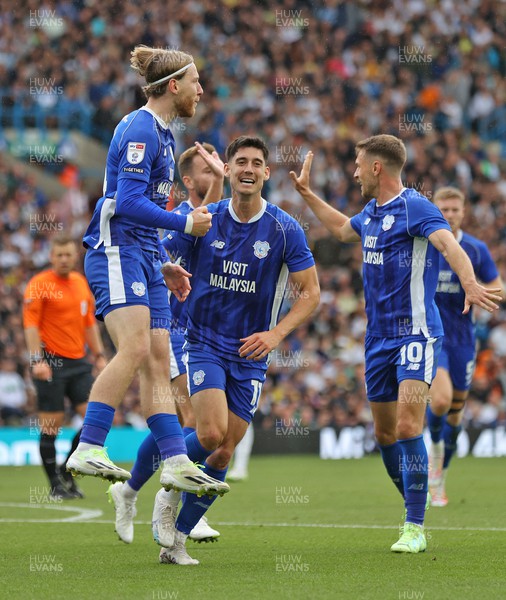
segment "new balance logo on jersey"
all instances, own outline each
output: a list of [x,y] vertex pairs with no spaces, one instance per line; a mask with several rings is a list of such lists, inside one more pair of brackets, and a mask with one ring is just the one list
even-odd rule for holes
[[214,240],[210,245],[211,247],[215,247],[220,250],[224,248],[226,242],[218,240]]
[[413,484],[410,486],[409,486],[408,490],[421,491],[423,491],[424,485],[425,484],[421,483],[419,484]]
[[413,363],[409,363],[406,368],[406,370],[418,371],[420,367],[420,364]]
[[372,219],[368,217],[366,220],[365,218],[364,225],[368,225],[370,222],[371,220]]

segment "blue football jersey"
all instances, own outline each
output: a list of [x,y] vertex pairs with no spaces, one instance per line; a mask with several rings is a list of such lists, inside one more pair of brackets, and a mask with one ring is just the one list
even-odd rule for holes
[[[441,315],[445,332],[445,345],[457,346],[466,345],[474,346],[475,340],[474,322],[472,308],[467,314],[463,315],[465,294],[459,279],[443,256],[439,253],[439,276],[435,300]],[[489,283],[499,276],[496,266],[485,243],[464,232],[459,231],[457,240],[470,258],[477,279],[484,283]]]
[[437,337],[444,335],[441,320],[434,298],[438,279],[439,265],[438,251],[427,239],[430,234],[441,229],[451,230],[438,208],[413,188],[404,188],[399,195],[379,207],[374,199],[367,203],[362,212],[351,218],[351,225],[361,238],[363,254],[363,279],[366,310],[368,320],[367,331],[370,336],[387,338],[421,334],[427,337]]
[[175,165],[174,156],[175,141],[169,127],[154,113],[145,106],[124,117],[116,128],[108,151],[103,193],[103,197],[98,201],[89,226],[83,239],[84,245],[95,249],[103,245],[108,246],[137,245],[148,251],[157,251],[158,235],[157,227],[163,227],[184,230],[186,219],[167,212],[165,208],[167,197],[173,182]]
[[[183,333],[186,327],[188,306],[188,302],[179,302],[175,296],[175,295],[169,292],[169,300],[172,314],[171,327],[171,332]],[[195,209],[190,200],[179,203],[181,204],[171,211],[176,214],[180,214],[185,216],[192,212]],[[181,265],[186,270],[188,266],[181,256],[174,256],[174,261]],[[170,235],[177,233],[173,230],[166,230],[164,233],[164,238]]]
[[[188,300],[187,341],[191,347],[203,348],[234,360],[244,361],[237,353],[241,345],[240,339],[255,333],[272,329],[277,323],[289,272],[297,272],[313,267],[314,260],[302,229],[295,219],[278,207],[264,201],[260,212],[248,223],[241,223],[232,207],[231,200],[227,199],[207,206],[213,216],[211,229],[204,237],[196,238],[177,232],[166,237],[162,243],[171,256],[184,258],[192,275],[191,281],[192,289]],[[255,364],[267,364],[266,360]]]

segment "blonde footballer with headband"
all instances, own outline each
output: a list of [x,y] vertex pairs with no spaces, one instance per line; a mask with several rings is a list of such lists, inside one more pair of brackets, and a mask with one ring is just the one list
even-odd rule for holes
[[196,67],[190,55],[180,51],[151,48],[141,45],[132,50],[131,67],[146,79],[143,89],[148,103],[123,118],[116,128],[108,152],[103,196],[98,202],[83,241],[86,248],[85,272],[96,300],[96,316],[103,320],[118,352],[101,373],[92,387],[79,445],[66,464],[73,474],[98,476],[111,481],[139,480],[139,474],[119,468],[108,458],[104,445],[116,411],[135,375],[139,372],[141,404],[144,416],[160,451],[163,467],[160,480],[163,488],[213,495],[228,492],[228,485],[206,475],[189,461],[170,386],[170,367],[168,338],[171,316],[168,300],[167,287],[182,301],[189,293],[189,274],[179,266],[168,264],[161,268],[158,228],[181,231],[198,237],[206,234],[211,225],[211,216],[205,207],[195,209],[190,215],[179,215],[165,211],[167,196],[174,179],[175,159],[175,141],[170,129],[170,122],[177,117],[192,117],[203,92]]

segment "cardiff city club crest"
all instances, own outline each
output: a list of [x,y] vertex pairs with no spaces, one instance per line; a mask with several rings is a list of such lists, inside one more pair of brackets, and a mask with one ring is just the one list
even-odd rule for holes
[[146,289],[144,283],[140,282],[133,282],[131,286],[132,291],[135,295],[140,297],[145,295],[146,291]]
[[392,226],[395,221],[395,217],[392,215],[386,215],[383,220],[382,227],[383,230],[386,231],[390,230]]
[[197,370],[193,375],[193,383],[197,386],[201,385],[203,383],[205,376],[205,372],[202,370]]
[[254,250],[254,254],[257,258],[261,259],[265,258],[270,250],[270,246],[268,242],[260,241],[256,241],[253,246]]

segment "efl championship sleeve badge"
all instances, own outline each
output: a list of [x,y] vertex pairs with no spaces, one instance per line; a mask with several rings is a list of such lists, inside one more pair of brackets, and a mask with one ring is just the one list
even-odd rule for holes
[[144,158],[145,153],[146,143],[132,142],[128,143],[127,157],[127,161],[131,164],[139,164]]

